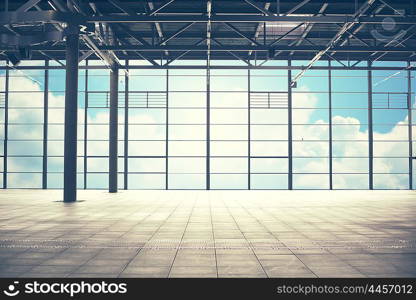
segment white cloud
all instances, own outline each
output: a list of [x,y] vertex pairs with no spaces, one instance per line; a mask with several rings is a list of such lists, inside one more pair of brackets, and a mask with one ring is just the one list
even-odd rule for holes
[[[334,148],[336,148],[336,156],[342,157],[333,160],[333,167],[334,173],[352,173],[367,172],[368,168],[368,159],[354,157],[364,157],[368,156],[368,132],[360,132],[361,125],[359,120],[353,117],[333,116],[333,124],[339,124],[334,131],[333,140],[338,139],[352,141],[367,141],[365,142],[344,142],[340,143],[334,142]],[[374,175],[375,187],[383,189],[383,188],[404,189],[408,187],[408,179],[403,175],[391,173],[404,173],[408,172],[406,163],[407,159],[395,159],[390,158],[395,156],[406,157],[409,155],[408,148],[408,142],[399,143],[397,142],[390,142],[376,143],[374,144],[374,156],[381,157],[375,159],[376,168],[374,173],[390,173],[383,175]],[[351,188],[357,188],[359,189],[368,187],[368,175],[334,175],[334,187],[346,189]],[[408,136],[404,133],[403,128],[406,130],[407,118],[395,125],[389,133],[374,133],[374,141],[390,141],[407,140]],[[294,148],[294,155],[305,156],[318,156],[328,151],[328,143],[311,143],[305,142],[303,146],[298,149]],[[300,126],[299,131],[304,132],[309,140],[320,139],[327,135],[328,126],[319,126],[313,127],[313,130],[309,130],[308,126]],[[321,172],[320,159],[312,159],[294,172]],[[313,187],[315,183],[319,182],[319,175],[314,178],[308,175],[304,175],[304,179],[298,175],[298,185],[307,188]],[[322,119],[314,123],[316,124],[323,123]]]

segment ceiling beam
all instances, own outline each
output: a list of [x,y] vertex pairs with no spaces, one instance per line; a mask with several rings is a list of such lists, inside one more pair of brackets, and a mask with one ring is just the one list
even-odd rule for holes
[[92,50],[87,50],[89,51],[85,51],[80,57],[79,55],[79,59],[78,61],[79,63],[86,59],[93,54],[94,54],[94,51]]
[[107,51],[99,49],[98,45],[88,36],[83,36],[82,38],[88,47],[96,53],[98,57],[99,57],[104,61],[105,61],[108,66],[110,67],[118,63],[112,57],[103,51]]
[[[405,42],[416,34],[415,29],[416,29],[416,25],[412,25],[412,26],[408,28],[401,34],[399,34],[386,44],[385,43],[384,47],[399,47],[399,46],[407,48],[404,44]],[[373,62],[379,60],[383,57],[389,53],[389,52],[382,51],[385,53],[383,53],[376,58],[372,58],[375,56],[380,53],[376,52],[372,53],[371,52],[370,59]],[[415,53],[412,53],[411,56],[415,56]],[[393,46],[391,45],[394,44]]]
[[[156,66],[160,65],[154,61],[155,60],[149,58],[145,55],[141,53],[138,51],[134,51],[134,53],[135,53],[143,59],[146,60],[152,64],[152,65]],[[120,42],[131,46],[131,44],[127,39],[123,38],[118,38],[118,39]],[[122,51],[126,54],[127,56],[127,52],[126,51]]]
[[208,0],[207,3],[207,16],[209,21],[207,22],[206,31],[206,35],[207,55],[207,64],[208,68],[210,67],[211,63],[211,50],[212,42],[211,44],[212,38],[212,25],[210,21],[212,14],[212,4],[211,0]]
[[[257,4],[250,0],[243,0],[247,3],[255,8],[259,11],[268,16],[274,15],[266,8],[263,8],[257,5]],[[266,4],[267,6],[267,3]]]
[[224,26],[225,25],[242,37],[251,42],[252,44],[257,45],[259,46],[260,44],[256,41],[254,40],[249,36],[242,32],[237,28],[234,25],[224,22]]
[[[166,22],[175,23],[190,23],[194,22],[201,23],[208,23],[208,18],[204,15],[155,15],[151,16],[143,15],[84,15],[77,13],[68,13],[49,10],[51,11],[29,11],[17,14],[16,12],[0,12],[0,25],[13,24],[28,24],[38,22],[48,23],[59,22],[68,22],[72,21],[80,24],[101,22],[102,23],[162,23]],[[210,20],[211,22],[246,23],[272,22],[287,23],[297,23],[301,22],[308,23],[332,24],[337,23],[342,24],[346,23],[373,24],[383,24],[387,25],[391,22],[397,25],[411,25],[416,24],[416,16],[410,16],[385,15],[381,16],[364,16],[356,17],[352,15],[346,15],[342,16],[338,15],[311,16],[302,16],[296,15],[286,16],[244,15],[217,15],[213,14]]]
[[[251,64],[249,60],[244,58],[232,51],[227,51],[228,53],[239,60],[240,60],[247,64],[247,65],[251,65]],[[214,41],[220,46],[224,47],[224,45],[222,43],[215,39],[211,39]]]
[[17,14],[26,12],[32,8],[40,2],[42,1],[40,0],[29,0],[21,6],[15,11]]
[[[311,31],[314,25],[315,24],[307,24],[307,25],[301,37],[296,41],[291,44],[294,45],[299,46],[307,37]],[[327,8],[328,8],[328,3],[323,3],[323,4],[318,13],[317,16],[322,16]],[[291,52],[291,55],[293,55],[293,52]]]
[[[253,39],[256,40],[260,34],[261,31],[265,29],[265,23],[258,23],[257,27],[256,28],[255,34]],[[266,2],[264,6],[264,10],[268,11],[268,10],[270,6],[270,2]],[[252,53],[252,51],[250,51],[248,55],[250,56]]]
[[302,1],[302,2],[298,4],[287,12],[286,13],[285,15],[290,15],[294,13],[294,12],[302,7],[311,1],[312,0],[306,0]]
[[[273,50],[278,51],[289,51],[311,53],[322,51],[326,49],[325,46],[314,45],[312,46],[307,46],[303,45],[299,46],[279,45],[271,48],[266,45],[254,46],[249,44],[245,45],[225,45],[222,47],[217,47],[213,46],[212,51],[263,51],[261,52]],[[102,51],[144,51],[149,52],[166,51],[206,51],[208,47],[204,46],[184,45],[145,46],[141,45],[98,45],[97,48]],[[407,53],[416,51],[416,47],[393,47],[373,46],[369,47],[359,46],[347,46],[341,47],[337,46],[332,48],[332,50],[342,53],[369,53],[376,52],[403,53]],[[65,51],[65,47],[60,46],[35,45],[28,48],[37,51]],[[9,51],[13,49],[13,47],[6,45],[0,45],[0,51]],[[83,50],[89,50],[84,47],[79,47]]]
[[[130,31],[125,25],[121,24],[119,24],[119,28],[120,26],[128,35],[131,38],[137,42],[145,46],[151,46],[149,43],[139,36]],[[153,59],[149,58],[145,55],[136,51],[136,53],[146,60],[148,61],[153,65],[159,65]],[[119,37],[120,41],[121,39],[125,42],[123,43],[129,44],[125,39]]]
[[156,8],[154,8],[153,2],[152,4],[153,8],[146,14],[149,16],[151,16],[157,13],[164,8],[170,4],[176,0],[171,0],[166,2],[160,6]]
[[60,0],[48,0],[49,5],[55,10],[65,12],[69,11],[67,5]]
[[[121,10],[127,14],[131,16],[136,16],[137,14],[138,13],[134,11],[128,7],[123,3],[117,0],[108,0],[108,1]],[[142,38],[136,34],[134,34],[130,31],[128,27],[122,24],[118,24],[129,36],[143,45],[149,45],[149,43],[147,42]],[[153,2],[149,2],[147,3],[152,14],[147,13],[146,15],[152,15],[161,9],[169,4],[174,1],[168,1],[170,2],[166,4],[161,7],[157,8],[156,11],[153,12],[152,8],[154,8]],[[159,36],[159,38],[163,39],[163,33],[161,27],[159,23],[155,23],[155,26]],[[139,54],[149,61],[153,65],[157,64],[154,60],[150,59],[148,59],[141,54]],[[146,6],[145,5],[145,9],[148,10]],[[168,52],[166,52],[166,55],[168,55]]]
[[[119,63],[117,56],[111,51],[108,52],[110,53],[105,53],[104,51],[99,49],[98,46],[92,38],[92,37],[85,35],[80,36],[80,37],[91,50],[92,51],[109,67],[116,65],[120,64]],[[104,43],[105,41],[100,35],[98,32],[95,32],[95,36],[102,42]],[[68,7],[70,10],[74,10],[76,8],[68,2]],[[82,10],[80,7],[80,12],[82,12]]]
[[145,40],[138,34],[134,32],[131,31],[126,25],[122,24],[118,24],[118,28],[119,26],[122,30],[122,32],[126,33],[128,36],[132,38],[138,42],[143,45],[150,46],[152,45]]
[[[318,52],[310,61],[305,68],[305,69],[298,73],[292,81],[291,79],[291,85],[294,86],[297,81],[302,78],[307,71],[328,52],[335,47],[342,37],[348,30],[354,26],[355,22],[351,22],[349,23],[345,23],[339,31],[331,40],[327,45],[326,48]],[[354,19],[358,18],[364,14],[371,6],[376,0],[367,0],[364,4],[360,6],[360,7],[355,14],[355,18]]]
[[278,38],[268,45],[270,46],[270,47],[275,45],[276,44],[281,40],[288,36],[291,33],[295,31],[301,27],[304,26],[304,23],[299,23],[299,24],[293,27],[293,28],[286,32]]
[[[162,28],[159,22],[156,22],[154,25],[156,28],[158,35],[160,39],[164,39],[164,35],[162,29]],[[150,12],[154,10],[155,8],[152,0],[147,3],[148,5],[149,10],[150,8]],[[148,14],[149,12],[146,6],[145,7]],[[170,54],[166,51],[165,54],[168,55]]]
[[83,2],[83,0],[67,0],[68,7],[72,6],[76,8],[76,10],[82,14],[87,15],[91,15],[93,12],[90,7],[90,6]]
[[194,24],[196,23],[189,23],[179,29],[174,33],[170,36],[163,39],[158,45],[164,45],[170,40],[174,38],[186,30]]
[[[192,51],[190,50],[186,50],[188,51],[185,51],[173,58],[169,60],[165,64],[165,65],[169,65],[170,64],[176,60],[180,59],[181,58],[187,54],[188,53]],[[196,46],[202,43],[206,40],[206,38],[202,38],[202,39],[198,41],[198,42],[193,45]]]
[[[342,41],[341,40],[340,46],[343,46],[347,44],[350,40],[350,39],[354,38],[358,40],[364,44],[368,46],[369,46],[369,44],[359,37],[357,35],[364,27],[365,29],[366,24],[356,24],[356,28],[351,32],[346,32],[350,35],[347,38]],[[382,11],[386,5],[387,4],[383,3],[377,7],[372,13],[372,15],[376,15]],[[332,52],[332,56],[333,55],[336,53]],[[339,23],[338,26],[340,26]]]
[[108,2],[120,10],[128,15],[134,15],[137,13],[134,11],[125,4],[120,2],[121,1],[115,0],[107,0]]
[[65,66],[65,64],[56,58],[42,51],[38,51],[42,54],[49,59],[53,60],[62,66],[66,67]]
[[[124,31],[124,27],[125,28],[129,29],[130,33],[141,39],[150,41],[152,37],[152,31],[131,31],[127,25],[122,23],[120,24],[115,24],[117,36],[123,37],[127,37],[130,35]],[[233,31],[212,31],[212,37],[219,39],[232,40],[237,41],[243,39]],[[312,30],[307,36],[308,39],[317,40],[323,41],[332,39],[336,31],[316,32]],[[188,39],[192,40],[201,38],[201,31],[186,31],[181,33],[180,37],[184,39]],[[354,35],[360,39],[365,41],[371,45],[375,44],[374,43],[374,37],[371,33],[365,32],[360,32]],[[286,36],[286,39],[295,40],[299,40],[302,36],[304,32],[300,32]],[[279,38],[281,35],[274,34],[270,34],[267,38],[267,42],[271,43],[275,38]],[[39,34],[38,30],[29,31],[25,30],[25,35],[30,35]],[[163,32],[168,36],[173,35],[176,31],[169,30]],[[249,31],[245,30],[243,33],[249,36],[253,35],[253,31]],[[263,44],[262,40],[258,40],[259,43]]]
[[[382,16],[362,16],[358,17],[353,15],[346,15],[342,16],[338,15],[312,16],[314,15],[306,16],[293,15],[289,16],[284,16],[244,15],[214,15],[211,16],[211,22],[227,22],[250,23],[269,22],[292,23],[297,23],[301,22],[308,23],[314,23],[329,24],[338,23],[342,24],[347,23],[384,24],[389,24],[385,17],[390,17],[392,23],[399,25],[416,24],[416,17],[412,16],[406,16],[406,17],[394,15]],[[106,15],[104,16],[91,16],[85,18],[85,22],[122,23],[141,23],[161,23],[166,22],[181,23],[188,23],[192,22],[205,23],[209,21],[206,15],[159,15],[155,16],[137,15],[133,16],[121,15]],[[1,17],[4,13],[0,13]]]

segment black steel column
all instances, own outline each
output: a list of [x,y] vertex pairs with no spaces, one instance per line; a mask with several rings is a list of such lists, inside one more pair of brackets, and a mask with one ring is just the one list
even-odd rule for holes
[[117,66],[113,66],[110,73],[110,96],[109,137],[109,193],[116,193],[118,190],[117,178],[118,176],[118,76],[119,70]]
[[412,86],[411,69],[410,71],[411,64],[412,63],[408,62],[408,93],[407,98],[408,114],[408,118],[409,126],[408,124],[409,145],[409,189],[412,190],[413,188],[413,131],[412,124],[413,126],[412,109]]
[[79,40],[78,25],[70,25],[66,28],[68,33],[66,37],[66,76],[65,99],[65,120],[64,165],[64,202],[72,202],[76,201],[77,176],[76,172],[77,162],[77,117],[78,95],[78,67],[79,45]]
[[48,105],[49,83],[49,69],[48,71],[49,61],[47,60],[45,61],[44,82],[44,106],[43,113],[44,111],[43,130],[43,157],[42,180],[42,189],[47,189],[47,158],[48,154],[47,150],[48,130]]
[[168,190],[169,188],[169,145],[168,147],[169,141],[169,69],[167,69],[166,72],[166,113],[165,118],[166,118],[165,122],[166,122],[165,143],[165,154],[166,158],[165,163],[165,175],[166,173],[165,180],[165,189]]
[[4,139],[3,148],[4,146],[3,153],[3,188],[6,189],[7,187],[7,178],[8,166],[7,162],[8,152],[8,110],[9,88],[9,68],[7,65],[5,73],[6,78],[5,79],[5,94],[4,123]]
[[128,135],[128,129],[129,107],[129,72],[128,68],[129,62],[130,61],[126,60],[126,65],[127,71],[125,74],[125,105],[124,126],[124,189],[127,190],[128,188]]
[[251,78],[251,73],[249,68],[248,73],[248,190],[251,190],[251,108],[250,104],[251,100],[251,82],[250,84]]
[[371,66],[372,66],[371,62],[368,62],[368,68],[369,66],[368,75],[368,126],[369,148],[369,189],[373,191],[373,148],[374,150],[373,143],[373,105],[372,96],[373,92],[372,87],[372,75]]
[[288,72],[288,189],[291,190],[293,189],[293,149],[292,128],[292,87],[291,83],[292,79],[291,62],[289,59],[288,64],[289,67]]
[[207,128],[206,135],[207,142],[206,149],[206,189],[210,191],[210,70],[209,61],[208,59],[207,66],[207,79],[206,77],[207,83],[207,90],[206,95],[207,99],[206,116],[206,124]]
[[86,60],[85,81],[85,98],[84,119],[84,159],[83,166],[84,170],[83,175],[83,185],[84,189],[87,189],[87,185],[88,157],[87,153],[88,145],[88,111],[89,103],[88,82],[88,60]]
[[329,186],[331,191],[333,188],[333,141],[332,120],[332,78],[331,65],[331,61],[329,61],[328,80],[329,102]]

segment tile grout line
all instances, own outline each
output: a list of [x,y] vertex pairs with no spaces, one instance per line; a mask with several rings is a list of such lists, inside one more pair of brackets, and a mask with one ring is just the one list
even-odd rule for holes
[[188,228],[189,220],[190,220],[193,213],[193,212],[197,198],[195,197],[191,210],[188,216],[187,222],[186,224],[183,232],[179,243],[179,247],[176,250],[174,257],[172,261],[172,263],[169,269],[168,275],[168,279],[169,278],[174,264],[178,253],[179,251],[179,249],[182,244],[183,238],[186,232],[187,226]]
[[213,220],[212,207],[212,197],[211,199],[209,192],[207,197],[209,203],[210,213],[210,217],[211,225],[212,235],[214,246],[215,268],[216,266],[216,275],[217,279],[219,277],[218,270],[217,252],[216,245],[215,233]]
[[[277,237],[272,233],[273,236],[286,247],[301,263],[314,275],[318,278],[320,277],[308,267],[290,248],[291,247],[289,247]],[[271,215],[273,219],[277,220],[275,216],[273,214],[269,214]],[[260,205],[259,208],[264,212],[265,212],[263,208]],[[287,225],[285,222],[281,221],[282,222]],[[267,212],[266,213],[267,215]]]
[[[165,225],[167,221],[171,216],[178,208],[182,202],[180,200],[178,203],[168,216],[160,225],[154,232],[149,239],[148,242],[152,240],[152,239],[157,233],[163,225]],[[120,275],[126,270],[128,266],[137,256],[143,249],[142,247],[137,253],[128,263],[123,270],[119,273],[118,277],[120,278]],[[163,201],[161,205],[156,208],[155,211],[156,211],[161,208],[163,208],[162,204],[165,204],[166,201]],[[151,214],[149,214],[148,217],[153,215],[153,213]],[[146,218],[147,220],[147,217]]]
[[[246,241],[250,243],[247,239],[245,235],[242,231],[240,227],[236,221],[228,206],[225,203],[225,206],[228,212],[234,221],[234,222]],[[254,251],[251,246],[250,249],[252,253],[253,253],[263,272],[266,276],[267,278],[269,277],[265,270]],[[223,202],[223,199],[222,200]]]

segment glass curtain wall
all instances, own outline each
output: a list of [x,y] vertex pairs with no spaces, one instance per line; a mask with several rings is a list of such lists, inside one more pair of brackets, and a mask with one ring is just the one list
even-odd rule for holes
[[[342,63],[322,61],[316,64],[319,69],[309,70],[292,89],[289,84],[306,62],[298,61],[268,64],[279,68],[236,68],[214,67],[208,71],[202,67],[174,67],[167,69],[153,69],[138,61],[128,61],[127,73],[122,67],[119,71],[119,84],[118,167],[119,189],[287,189],[291,186],[295,189],[407,189],[414,187],[416,118],[415,113],[415,71],[409,70],[407,62],[376,62],[369,71],[366,62],[357,65],[362,69],[342,70]],[[24,68],[6,68],[4,61],[0,66],[0,182],[2,188],[63,188],[65,70],[55,61],[28,61],[21,64]],[[100,61],[89,60],[81,63],[79,74],[78,149],[78,189],[108,189],[109,89],[110,70]],[[289,62],[294,70],[288,70]]]
[[297,87],[292,90],[293,94],[293,126],[293,189],[330,189],[330,160],[329,125],[330,119],[329,104],[329,72],[326,70],[312,70],[308,72],[297,83]]
[[168,112],[165,126],[167,138],[166,153],[167,157],[166,170],[166,183],[165,187],[169,189],[205,189],[207,185],[207,144],[208,128],[207,121],[208,115],[207,100],[207,70],[179,69],[169,70],[168,83]]
[[3,162],[7,169],[6,186],[10,188],[42,188],[43,155],[44,151],[43,140],[44,104],[45,82],[45,76],[44,72],[41,68],[44,64],[43,60],[38,62],[27,62],[23,65],[39,66],[40,70],[27,70],[24,75],[20,70],[11,69],[8,73],[7,87],[8,91],[7,98],[7,141],[5,149],[7,156]]
[[332,121],[333,188],[336,189],[369,189],[369,126],[369,98],[368,71],[334,70],[331,75],[332,91],[332,111],[331,115]]
[[249,95],[250,105],[249,110],[250,142],[249,146],[250,152],[250,189],[288,189],[288,174],[289,170],[288,155],[289,144],[288,107],[288,70],[251,70],[249,73],[250,90]]
[[[391,71],[372,71],[373,93],[373,119],[374,141],[374,189],[407,189],[409,186],[409,123],[408,94],[411,82],[409,79],[410,74],[405,69],[403,72]],[[406,63],[401,63],[402,68],[406,68]]]

